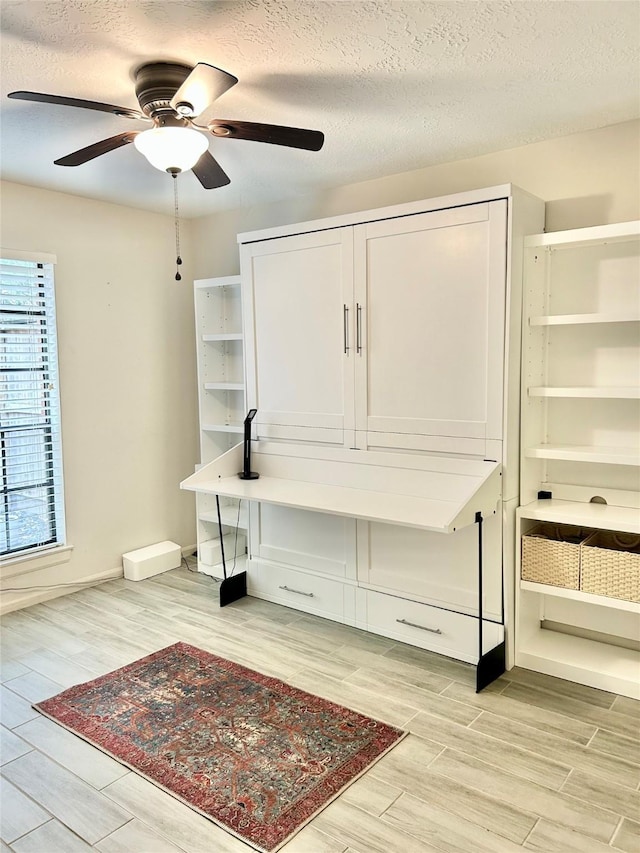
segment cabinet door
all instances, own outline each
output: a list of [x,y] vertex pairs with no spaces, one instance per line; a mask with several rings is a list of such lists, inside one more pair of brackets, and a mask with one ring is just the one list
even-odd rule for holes
[[354,243],[356,315],[358,319],[356,365],[356,415],[357,447],[381,446],[484,454],[487,440],[502,438],[502,403],[506,263],[506,201],[502,200],[356,226]]
[[356,520],[351,518],[264,503],[251,505],[251,552],[253,557],[332,577],[355,580],[356,572]]
[[354,424],[353,393],[353,319],[352,303],[353,281],[353,245],[352,228],[341,228],[311,234],[291,236],[242,246],[241,260],[246,326],[246,346],[248,406],[258,408],[255,424],[258,438],[305,440],[352,445]]
[[[378,591],[471,615],[478,615],[478,525],[470,525],[449,535],[388,524],[360,521],[357,521],[357,572],[359,584]],[[485,618],[501,621],[502,583],[502,528],[500,514],[488,516],[483,526],[483,612]]]

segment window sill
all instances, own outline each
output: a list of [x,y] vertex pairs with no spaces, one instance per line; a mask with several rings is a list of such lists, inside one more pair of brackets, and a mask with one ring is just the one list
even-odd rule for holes
[[3,559],[0,569],[0,578],[3,580],[48,568],[55,565],[69,562],[73,551],[73,545],[56,546],[38,553],[23,555],[11,558]]

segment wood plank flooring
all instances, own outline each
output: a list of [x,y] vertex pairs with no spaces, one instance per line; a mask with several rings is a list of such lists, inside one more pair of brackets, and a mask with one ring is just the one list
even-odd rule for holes
[[519,850],[546,853],[640,852],[640,702],[524,670],[512,670],[480,694],[474,692],[473,668],[468,665],[250,597],[219,610],[217,583],[184,567],[138,583],[117,580],[11,614],[2,619],[1,756],[1,850],[19,853],[245,853],[251,849],[161,790],[33,710],[31,705],[73,684],[89,680],[181,639],[407,730],[410,734],[281,849],[283,853],[509,853]]

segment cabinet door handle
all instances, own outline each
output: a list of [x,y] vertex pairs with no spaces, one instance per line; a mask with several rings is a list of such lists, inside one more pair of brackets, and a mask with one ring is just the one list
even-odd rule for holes
[[442,631],[438,628],[433,628],[425,626],[402,619],[396,619],[396,622],[405,625],[417,628],[436,634],[442,634]]
[[348,333],[348,316],[349,308],[345,303],[343,306],[343,327],[344,349],[344,354],[347,354],[349,350]]
[[356,345],[357,353],[361,355],[362,351],[361,338],[361,324],[362,306],[357,302],[356,323]]
[[286,585],[282,585],[278,588],[292,593],[293,593],[309,597],[314,597],[314,594],[310,592],[306,592],[290,588]]

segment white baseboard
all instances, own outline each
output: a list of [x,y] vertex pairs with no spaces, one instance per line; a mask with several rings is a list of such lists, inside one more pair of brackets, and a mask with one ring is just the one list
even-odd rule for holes
[[78,579],[77,584],[72,582],[67,585],[57,587],[53,584],[48,588],[44,586],[39,589],[35,587],[30,589],[25,585],[24,590],[12,591],[4,590],[5,595],[10,594],[12,600],[6,601],[4,596],[0,590],[0,615],[4,615],[10,612],[35,604],[73,593],[87,587],[99,584],[106,581],[123,577],[123,570],[121,565],[116,568],[103,571]]
[[[0,589],[0,616],[22,608],[76,592],[82,589],[111,580],[123,577],[123,568],[121,563],[118,567],[100,572],[77,579],[77,584],[69,581],[69,585],[61,586],[56,588],[54,579],[48,587],[43,581],[39,589],[34,584],[32,588],[20,581],[20,576],[12,577],[11,581],[3,575],[3,582],[9,586],[24,587],[18,592]],[[182,556],[191,556],[197,549],[197,544],[181,547]],[[49,552],[43,552],[39,559],[49,558]],[[28,571],[40,570],[41,566],[37,565]]]

